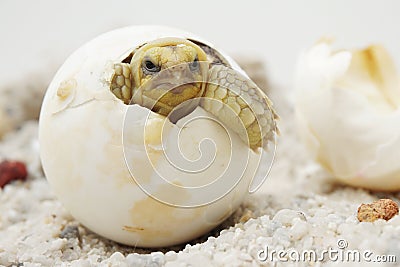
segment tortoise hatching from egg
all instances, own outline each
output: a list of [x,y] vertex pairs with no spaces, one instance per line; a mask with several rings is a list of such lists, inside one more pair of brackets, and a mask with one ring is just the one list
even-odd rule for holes
[[275,122],[276,116],[267,97],[248,77],[232,58],[205,40],[191,33],[170,27],[142,25],[123,28],[106,33],[90,41],[74,52],[60,68],[50,84],[42,105],[39,124],[40,153],[44,172],[54,192],[74,218],[95,233],[123,244],[142,247],[163,247],[186,242],[208,232],[223,221],[235,211],[254,185],[259,186],[267,175],[269,166],[268,157],[274,155],[271,150],[267,151],[267,141],[272,140],[277,130]]
[[115,73],[112,78],[111,85],[112,92],[126,104],[138,104],[146,107],[162,115],[167,116],[177,107],[186,101],[201,98],[200,105],[239,134],[240,138],[252,148],[262,147],[264,141],[272,140],[273,132],[277,131],[275,120],[277,116],[272,108],[271,103],[265,94],[249,79],[241,75],[230,67],[229,63],[215,50],[203,44],[197,44],[190,40],[178,38],[161,38],[142,45],[134,51],[121,63],[116,63],[114,67]]

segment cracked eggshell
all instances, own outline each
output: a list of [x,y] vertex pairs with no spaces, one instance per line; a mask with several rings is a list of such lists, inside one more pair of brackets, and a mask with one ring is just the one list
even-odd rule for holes
[[[258,164],[259,157],[251,150],[234,134],[230,134],[231,141],[235,144],[233,152],[248,155],[248,165],[245,171],[235,162],[231,162],[230,145],[217,124],[211,120],[195,120],[185,126],[184,152],[195,160],[199,155],[199,145],[206,138],[213,139],[217,148],[214,167],[193,178],[184,172],[172,172],[168,180],[177,185],[197,185],[203,179],[207,180],[217,171],[224,173],[228,165],[235,172],[244,172],[242,178],[234,188],[223,197],[210,204],[191,208],[176,207],[162,203],[147,195],[141,188],[137,182],[148,185],[157,194],[190,206],[198,196],[193,196],[191,190],[176,192],[159,183],[156,168],[164,169],[169,160],[162,156],[166,151],[159,145],[163,128],[169,139],[173,139],[172,134],[180,129],[179,123],[173,125],[164,117],[154,113],[138,105],[125,105],[110,92],[109,83],[112,73],[111,69],[112,63],[123,59],[136,47],[148,41],[163,37],[181,37],[194,39],[208,44],[199,38],[181,30],[157,26],[133,26],[106,33],[89,42],[72,54],[59,70],[47,90],[40,115],[39,136],[42,164],[47,178],[53,190],[60,200],[76,219],[91,230],[107,238],[124,244],[145,247],[157,247],[178,244],[195,238],[207,232],[227,218],[238,206],[246,194]],[[205,110],[198,109],[185,119],[205,114]],[[218,187],[230,178],[225,175],[221,178],[223,183],[217,183],[214,188]],[[232,60],[233,67],[242,72]],[[208,192],[203,192],[205,198]]]
[[377,45],[372,45],[362,49],[347,50],[343,49],[338,51],[334,50],[329,42],[323,41],[318,43],[301,56],[299,60],[295,85],[296,89],[296,112],[300,135],[309,150],[317,161],[336,178],[342,182],[353,186],[382,191],[400,191],[400,166],[398,158],[398,151],[400,147],[400,79],[392,59],[384,47]]

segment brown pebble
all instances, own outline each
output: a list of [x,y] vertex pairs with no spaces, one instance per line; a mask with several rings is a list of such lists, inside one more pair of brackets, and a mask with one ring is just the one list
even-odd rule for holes
[[358,208],[358,212],[357,217],[360,222],[373,222],[378,219],[390,220],[392,218],[399,213],[399,208],[397,203],[390,199],[381,199],[369,204],[363,204]]
[[26,179],[28,174],[27,171],[26,166],[23,162],[15,161],[11,161],[5,160],[0,163],[0,187],[2,188],[9,183],[14,180],[24,180]]

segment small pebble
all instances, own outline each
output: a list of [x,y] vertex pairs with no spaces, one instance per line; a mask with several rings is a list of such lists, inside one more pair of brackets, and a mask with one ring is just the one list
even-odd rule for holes
[[168,261],[173,261],[177,259],[177,253],[174,251],[168,251],[165,255],[165,260]]
[[248,221],[250,219],[254,217],[254,215],[252,211],[250,210],[246,210],[239,220],[240,223],[244,223]]
[[369,204],[363,204],[358,208],[358,212],[357,217],[360,222],[373,222],[378,219],[383,219],[387,221],[389,220],[399,213],[399,208],[397,203],[390,199],[381,199]]
[[60,238],[64,238],[68,239],[77,238],[79,239],[80,237],[79,230],[77,226],[75,225],[67,225],[62,231],[59,236]]
[[298,218],[296,218],[295,217],[293,226],[290,229],[291,235],[294,240],[299,240],[308,233],[308,227],[307,223],[302,220]]
[[0,163],[0,187],[2,188],[9,183],[14,180],[26,180],[26,179],[28,175],[26,166],[23,162],[17,161],[11,161],[5,160]]
[[125,260],[125,259],[124,255],[120,252],[116,252],[114,253],[110,256],[110,260],[113,261],[121,262]]

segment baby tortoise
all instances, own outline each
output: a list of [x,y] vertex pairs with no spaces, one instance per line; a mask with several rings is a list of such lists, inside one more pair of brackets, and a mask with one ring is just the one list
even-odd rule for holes
[[[145,44],[137,48],[123,61],[114,65],[114,73],[111,79],[111,92],[126,104],[138,104],[162,115],[169,116],[174,109],[179,108],[187,113],[191,111],[198,105],[215,116],[223,123],[239,134],[240,138],[253,149],[263,146],[264,142],[273,141],[274,132],[278,132],[276,124],[277,115],[272,107],[272,103],[261,89],[248,78],[234,70],[225,58],[213,48],[198,42],[179,38],[161,38]],[[191,103],[189,107],[181,108],[183,103]]]

